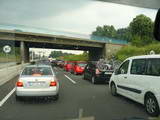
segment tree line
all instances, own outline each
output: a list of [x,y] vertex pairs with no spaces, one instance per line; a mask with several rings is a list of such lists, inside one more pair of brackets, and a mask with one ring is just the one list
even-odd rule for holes
[[50,55],[48,56],[50,57],[58,59],[60,59],[68,61],[87,61],[88,59],[88,53],[85,51],[81,54],[78,55],[70,53],[64,53],[61,51],[52,51]]
[[120,28],[116,30],[114,26],[112,25],[97,26],[95,31],[92,32],[92,39],[95,36],[102,37],[106,37],[118,39],[126,40],[132,44],[132,45],[137,46],[142,46],[150,44],[156,42],[153,36],[153,30],[154,22],[148,17],[142,14],[141,14],[137,16],[129,23],[128,27],[124,28]]
[[52,51],[49,56],[49,57],[56,58],[63,56],[73,55],[73,54],[60,51]]

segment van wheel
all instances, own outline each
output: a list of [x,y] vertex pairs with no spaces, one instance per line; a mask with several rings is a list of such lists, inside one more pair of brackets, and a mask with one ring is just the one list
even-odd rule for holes
[[116,87],[114,83],[112,83],[111,86],[111,93],[113,96],[117,96],[117,91]]
[[159,108],[158,103],[154,95],[152,94],[148,94],[145,98],[144,105],[145,103],[145,109],[147,113],[151,116],[156,117],[159,115]]
[[93,84],[96,84],[95,78],[96,77],[92,76],[91,81]]

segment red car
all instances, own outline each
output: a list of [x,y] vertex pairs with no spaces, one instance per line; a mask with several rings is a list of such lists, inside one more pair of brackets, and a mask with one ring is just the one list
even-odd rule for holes
[[64,66],[64,70],[68,72],[70,72],[72,69],[72,67],[74,63],[73,61],[69,61],[65,62]]
[[79,74],[83,74],[84,70],[84,69],[87,64],[86,62],[82,62],[78,61],[79,62],[75,62],[72,68],[72,71],[70,71],[76,75]]

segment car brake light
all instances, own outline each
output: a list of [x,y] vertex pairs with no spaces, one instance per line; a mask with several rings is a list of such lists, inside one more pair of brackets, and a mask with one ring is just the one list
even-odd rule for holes
[[23,87],[23,82],[21,81],[17,81],[16,86],[19,87]]
[[96,68],[96,73],[97,75],[101,73],[98,68],[97,70]]
[[57,82],[55,81],[51,81],[50,84],[50,86],[57,86]]
[[81,69],[80,67],[76,67],[76,69],[77,71]]

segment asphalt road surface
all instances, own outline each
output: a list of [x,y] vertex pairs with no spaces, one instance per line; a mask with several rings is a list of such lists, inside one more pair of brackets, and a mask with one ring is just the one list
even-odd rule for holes
[[0,87],[0,120],[121,120],[125,118],[137,117],[144,118],[149,118],[144,109],[143,106],[128,99],[124,97],[120,96],[115,97],[111,95],[107,84],[100,84],[94,85],[87,81],[83,80],[81,75],[76,76],[64,71],[59,68],[54,68],[57,73],[57,77],[60,82],[60,96],[58,101],[53,101],[49,99],[45,98],[38,98],[26,99],[23,101],[16,101],[15,96],[14,87],[17,77],[11,80]]
[[7,62],[3,63],[5,62],[0,62],[0,69],[6,68],[12,66],[16,65],[16,62]]

